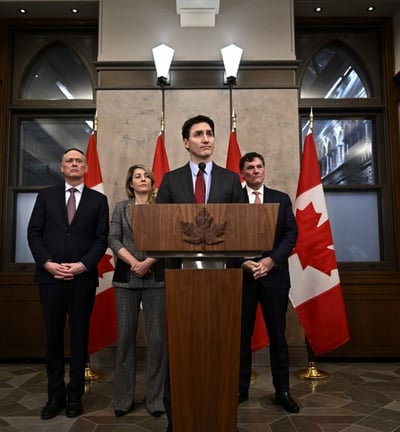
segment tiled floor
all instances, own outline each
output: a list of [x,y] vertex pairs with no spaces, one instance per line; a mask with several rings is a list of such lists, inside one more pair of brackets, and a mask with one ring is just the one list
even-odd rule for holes
[[[238,412],[238,427],[240,432],[288,432],[292,431],[311,432],[317,431],[332,432],[344,431],[348,432],[375,431],[389,432],[400,431],[400,363],[357,362],[323,362],[316,365],[319,371],[329,373],[328,381],[312,381],[297,378],[297,374],[308,366],[292,360],[291,392],[302,408],[299,414],[287,414],[277,406],[271,404],[272,389],[269,370],[266,364],[266,349],[255,355],[254,370],[257,376],[251,388],[249,401],[240,405]],[[43,362],[29,363],[25,362],[9,363],[0,363],[0,432],[68,432],[161,432],[165,432],[166,422],[165,416],[158,418],[150,417],[140,403],[143,398],[144,379],[143,366],[139,368],[136,410],[123,418],[115,418],[112,406],[113,372],[113,352],[112,348],[90,357],[92,370],[103,373],[103,378],[95,381],[88,386],[84,399],[84,414],[78,419],[67,419],[63,414],[51,420],[44,421],[40,419],[40,411],[46,400],[46,378]]]

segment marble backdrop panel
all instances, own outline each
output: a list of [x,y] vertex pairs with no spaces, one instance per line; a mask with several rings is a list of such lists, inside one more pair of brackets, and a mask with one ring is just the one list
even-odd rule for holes
[[[124,187],[126,173],[130,165],[136,163],[143,163],[151,167],[158,133],[160,128],[161,106],[161,90],[129,90],[103,91],[99,90],[97,96],[98,128],[98,149],[105,191],[108,197],[111,212],[116,202],[126,197]],[[244,90],[233,88],[232,99],[237,118],[237,134],[241,152],[256,151],[262,153],[266,160],[266,185],[284,191],[294,200],[298,181],[300,145],[299,140],[297,90]],[[230,130],[230,111],[229,90],[175,90],[167,88],[165,92],[165,144],[171,170],[189,161],[189,156],[182,143],[181,128],[186,119],[197,114],[204,114],[209,116],[215,121],[216,144],[214,161],[225,167]],[[304,336],[293,310],[289,307],[288,320],[288,340],[290,345],[304,345]]]
[[[161,105],[161,91],[132,90],[126,91],[117,91],[98,91],[97,98],[98,126],[98,150],[102,169],[104,185],[111,206],[125,194],[123,185],[127,168],[134,163],[143,163],[152,166],[156,140],[160,127]],[[264,155],[267,167],[266,180],[268,186],[286,191],[294,199],[297,186],[300,148],[299,138],[297,94],[297,90],[242,90],[234,89],[232,99],[237,118],[237,135],[242,154],[248,151],[258,151]],[[216,145],[214,161],[225,167],[230,129],[229,90],[180,90],[176,91],[166,89],[165,94],[165,144],[171,170],[187,162],[188,154],[182,143],[181,128],[184,121],[191,116],[202,114],[210,116],[215,121]]]

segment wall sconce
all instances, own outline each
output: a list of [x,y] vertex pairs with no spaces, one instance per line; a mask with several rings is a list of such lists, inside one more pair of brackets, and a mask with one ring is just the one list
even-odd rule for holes
[[169,71],[172,61],[174,53],[174,49],[171,48],[164,44],[162,44],[152,49],[153,57],[156,69],[157,77],[157,84],[161,86],[168,85],[169,83]]
[[224,77],[224,84],[228,84],[231,86],[236,85],[236,80],[240,62],[243,50],[237,46],[233,44],[225,47],[221,49],[221,53],[224,65],[225,70]]

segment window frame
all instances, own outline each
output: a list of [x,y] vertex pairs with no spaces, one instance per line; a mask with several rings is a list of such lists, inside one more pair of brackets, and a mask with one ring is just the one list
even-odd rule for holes
[[[44,186],[17,186],[17,181],[19,134],[19,120],[24,119],[45,117],[50,118],[79,118],[86,117],[94,120],[96,108],[97,71],[95,64],[97,57],[98,42],[97,23],[91,21],[74,24],[51,26],[43,26],[43,24],[23,26],[10,26],[9,33],[10,47],[14,46],[15,35],[19,32],[32,32],[47,35],[47,43],[37,49],[31,50],[25,46],[23,50],[15,52],[12,48],[9,55],[10,65],[10,75],[12,79],[9,90],[8,110],[8,124],[7,128],[6,149],[4,157],[6,171],[4,175],[3,216],[2,231],[4,235],[3,240],[3,252],[0,263],[2,272],[33,272],[35,263],[16,263],[14,259],[15,255],[16,221],[15,223],[17,194],[21,192],[30,193],[38,193]],[[71,47],[67,37],[63,38],[63,34],[69,36],[75,34],[86,35],[91,38],[90,48],[85,48],[79,43],[72,44],[73,48],[87,67],[93,88],[93,100],[70,100],[66,99],[48,100],[38,100],[34,99],[26,100],[19,99],[19,89],[23,81],[25,71],[43,48],[51,45],[55,41],[64,43]]]
[[314,55],[333,41],[345,46],[352,40],[351,32],[355,32],[359,38],[361,32],[368,33],[371,29],[371,23],[360,22],[357,27],[352,20],[352,27],[348,26],[346,22],[339,24],[330,20],[323,25],[320,20],[316,23],[308,20],[299,20],[296,24],[296,45],[297,49],[303,32],[304,39],[313,40],[305,54],[304,48],[307,44],[303,39],[301,43],[303,52],[300,48],[302,59],[299,65],[297,80],[299,91],[299,107],[300,155],[303,147],[301,127],[303,121],[308,119],[312,108],[314,119],[335,118],[345,119],[355,117],[366,117],[371,119],[374,127],[373,147],[376,178],[375,185],[334,185],[324,186],[325,192],[339,193],[343,191],[361,191],[372,190],[377,192],[379,223],[378,230],[380,238],[381,261],[375,262],[338,262],[339,270],[351,272],[394,271],[396,266],[395,227],[395,216],[393,210],[393,174],[390,161],[391,148],[390,137],[387,131],[388,127],[388,96],[385,81],[387,77],[386,51],[387,29],[385,22],[374,22],[372,26],[377,40],[377,46],[381,48],[380,57],[373,64],[364,59],[373,57],[376,46],[370,46],[363,44],[357,45],[357,57],[364,58],[363,65],[367,65],[367,70],[373,93],[372,97],[359,99],[346,98],[342,99],[329,99],[301,98],[301,84],[308,65]]

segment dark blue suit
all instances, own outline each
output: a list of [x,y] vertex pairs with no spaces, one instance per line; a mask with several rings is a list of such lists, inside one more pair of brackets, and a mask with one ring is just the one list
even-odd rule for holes
[[[67,396],[70,400],[79,400],[84,392],[84,376],[87,357],[88,332],[91,313],[98,284],[97,264],[106,251],[109,225],[109,211],[106,196],[84,186],[80,202],[71,225],[68,224],[65,197],[65,186],[61,185],[40,190],[28,226],[28,242],[36,263],[35,280],[39,286],[41,302],[43,306],[47,343],[46,363],[48,378],[48,399],[62,403]],[[65,281],[56,279],[44,269],[44,264],[49,260],[59,263],[82,262],[87,270],[71,280]],[[64,381],[64,329],[67,316],[69,321],[71,338],[70,380],[66,388]]]
[[[279,208],[273,250],[263,253],[263,257],[270,256],[277,265],[267,275],[257,280],[245,270],[243,276],[242,317],[241,347],[239,392],[244,393],[248,392],[250,383],[252,364],[251,339],[255,322],[257,306],[260,304],[267,327],[270,344],[270,359],[273,384],[277,392],[289,392],[289,357],[285,333],[286,327],[286,315],[288,304],[288,295],[290,287],[290,280],[288,266],[288,257],[296,243],[298,231],[289,196],[282,192],[268,188],[264,186],[264,203],[280,203]],[[243,187],[244,201],[249,202],[247,189]],[[238,266],[244,261],[240,259]]]

